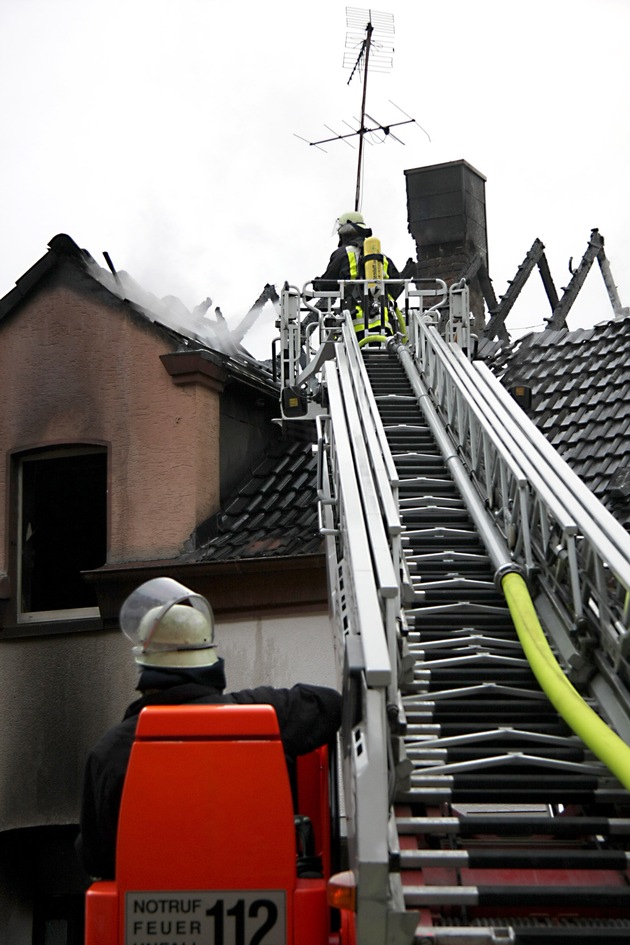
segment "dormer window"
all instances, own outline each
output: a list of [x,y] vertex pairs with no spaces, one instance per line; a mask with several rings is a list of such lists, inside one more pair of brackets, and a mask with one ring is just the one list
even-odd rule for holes
[[106,562],[107,542],[107,453],[104,447],[80,447],[76,446],[37,451],[21,455],[18,460],[17,585],[17,621],[21,624],[98,617],[99,613],[94,589],[82,579],[81,572],[102,566]]

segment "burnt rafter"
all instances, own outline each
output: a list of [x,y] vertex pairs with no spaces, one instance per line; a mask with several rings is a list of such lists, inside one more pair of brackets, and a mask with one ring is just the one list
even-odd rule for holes
[[622,308],[616,288],[613,281],[609,263],[604,250],[604,238],[595,227],[591,232],[587,248],[577,269],[573,270],[570,262],[569,266],[572,276],[568,286],[564,288],[563,295],[557,305],[553,308],[552,315],[547,324],[547,328],[558,329],[567,327],[566,318],[596,258],[597,259],[615,315],[621,314]]
[[275,285],[267,283],[262,292],[239,324],[231,333],[232,340],[237,344],[241,342],[246,334],[254,324],[261,312],[267,302],[271,302],[274,306],[278,303],[279,297]]
[[490,315],[490,319],[483,332],[485,338],[491,339],[496,336],[505,341],[509,340],[509,336],[505,327],[505,322],[507,317],[535,266],[538,266],[546,293],[553,311],[559,302],[544,251],[544,244],[537,237],[518,269],[514,279],[510,281],[506,292],[495,307],[491,307],[491,303],[484,291]]
[[[482,253],[476,252],[470,261],[467,267],[462,274],[462,278],[469,284],[476,278],[488,310],[491,316],[498,310],[498,303],[490,277]],[[509,336],[505,328],[504,322],[502,321],[496,325],[496,333],[501,341],[509,342]]]

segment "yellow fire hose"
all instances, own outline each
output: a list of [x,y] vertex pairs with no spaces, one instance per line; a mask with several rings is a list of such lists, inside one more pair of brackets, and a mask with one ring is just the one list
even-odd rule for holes
[[501,584],[513,621],[526,657],[541,687],[553,705],[572,730],[618,779],[624,787],[630,790],[630,748],[585,702],[567,678],[555,658],[539,621],[525,581],[519,574],[512,572],[503,577]]

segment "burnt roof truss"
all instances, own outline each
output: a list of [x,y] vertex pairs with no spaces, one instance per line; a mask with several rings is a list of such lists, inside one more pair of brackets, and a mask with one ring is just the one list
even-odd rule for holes
[[624,313],[610,267],[604,248],[604,239],[597,229],[593,229],[585,252],[577,268],[573,269],[571,259],[568,264],[572,277],[568,285],[562,289],[562,297],[558,296],[544,251],[544,244],[537,238],[521,263],[513,280],[510,280],[506,293],[497,301],[483,261],[480,257],[473,260],[469,269],[474,268],[472,275],[477,275],[490,316],[489,320],[483,331],[483,336],[490,340],[496,336],[502,341],[509,341],[509,335],[504,324],[508,315],[534,268],[538,268],[551,309],[551,315],[545,327],[552,329],[567,329],[567,317],[596,258],[616,317]]

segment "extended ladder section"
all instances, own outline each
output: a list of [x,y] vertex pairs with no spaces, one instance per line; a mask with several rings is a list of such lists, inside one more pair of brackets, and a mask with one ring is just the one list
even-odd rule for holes
[[[630,937],[630,669],[628,661],[630,602],[630,538],[577,478],[482,363],[472,359],[466,287],[419,289],[407,283],[400,305],[408,329],[384,345],[359,348],[342,289],[316,308],[309,294],[286,287],[283,296],[281,369],[285,416],[315,417],[318,430],[320,527],[326,543],[330,589],[344,699],[343,752],[349,863],[356,886],[355,939],[360,943],[433,943],[626,942]],[[437,330],[449,310],[444,336]]]
[[332,614],[337,632],[336,647],[344,700],[342,731],[344,781],[349,854],[356,890],[356,935],[359,942],[409,942],[416,921],[406,915],[399,874],[390,872],[391,858],[397,849],[392,812],[397,770],[406,774],[403,741],[395,736],[402,710],[399,694],[398,673],[403,641],[401,633],[401,589],[404,585],[400,521],[397,506],[397,477],[351,325],[348,321],[337,335],[334,358],[326,363],[323,377],[328,412],[318,417],[319,482],[318,487],[321,531],[325,538]]

